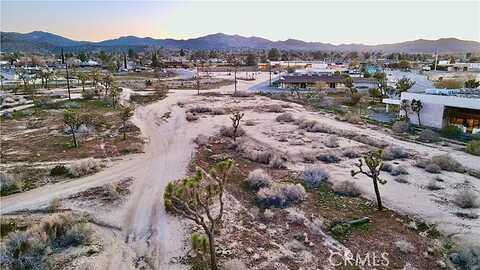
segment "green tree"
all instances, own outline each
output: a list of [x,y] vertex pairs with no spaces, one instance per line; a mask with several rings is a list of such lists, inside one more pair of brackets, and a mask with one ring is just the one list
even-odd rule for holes
[[375,100],[379,100],[377,101],[381,102],[383,97],[382,91],[378,88],[370,88],[368,91],[369,95],[375,103]]
[[88,61],[88,57],[86,53],[84,52],[80,52],[77,57],[78,57],[79,60],[83,62],[84,62]]
[[127,123],[130,118],[133,114],[133,112],[134,108],[130,106],[126,105],[127,106],[121,106],[120,117],[122,121],[122,128],[123,136],[123,140],[126,140]]
[[478,88],[480,85],[480,81],[476,81],[475,79],[473,79],[465,81],[464,86],[466,88]]
[[[229,159],[215,164],[208,173],[200,167],[197,168],[195,175],[176,181],[169,183],[165,189],[164,198],[165,208],[186,218],[191,220],[202,227],[208,239],[209,254],[210,260],[210,269],[214,270],[218,270],[215,246],[215,233],[220,227],[222,221],[224,206],[223,196],[224,194],[224,188],[233,168],[233,161]],[[218,201],[218,208],[212,208],[213,201]]]
[[399,80],[397,81],[395,85],[397,90],[397,93],[400,94],[407,91],[412,87],[415,85],[415,81],[412,80],[404,76]]
[[377,203],[377,207],[379,211],[383,210],[383,207],[380,193],[378,184],[386,184],[386,180],[380,179],[381,170],[383,163],[383,150],[376,151],[372,151],[363,156],[355,165],[357,168],[357,170],[351,170],[352,177],[358,174],[363,174],[367,176],[372,179],[376,196]]
[[246,65],[249,66],[255,66],[257,63],[257,58],[255,54],[251,53],[249,53],[246,58]]
[[278,61],[280,57],[280,53],[278,49],[277,48],[273,48],[269,50],[268,55],[268,59],[271,61]]

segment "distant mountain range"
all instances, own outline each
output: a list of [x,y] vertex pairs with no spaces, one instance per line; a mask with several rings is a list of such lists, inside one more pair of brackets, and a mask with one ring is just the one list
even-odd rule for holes
[[480,42],[462,40],[454,38],[443,38],[435,40],[428,40],[422,39],[398,43],[373,45],[353,44],[343,44],[337,45],[319,42],[309,42],[293,39],[282,41],[273,41],[258,37],[246,37],[238,35],[228,35],[221,33],[213,34],[195,38],[182,40],[172,39],[156,39],[149,37],[144,38],[133,36],[127,36],[98,42],[80,41],[73,40],[51,33],[39,31],[35,31],[30,33],[0,32],[1,39],[0,48],[2,52],[26,52],[49,53],[58,53],[63,47],[65,51],[77,52],[82,51],[96,51],[100,50],[113,51],[125,50],[131,48],[140,50],[150,47],[162,47],[176,49],[207,50],[214,49],[220,50],[231,49],[266,49],[275,48],[287,50],[326,51],[382,51],[388,53],[394,52],[415,53],[455,53],[480,52]]

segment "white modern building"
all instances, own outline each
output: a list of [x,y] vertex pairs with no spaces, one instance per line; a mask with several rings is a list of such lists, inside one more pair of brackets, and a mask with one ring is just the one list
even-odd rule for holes
[[[480,133],[480,89],[465,89],[459,90],[435,89],[431,89],[421,93],[402,92],[400,99],[384,99],[383,103],[387,104],[387,110],[389,105],[400,105],[402,100],[408,100],[410,104],[412,100],[420,100],[423,106],[420,112],[421,125],[437,128],[442,128],[446,126],[453,125],[461,127],[465,133]],[[410,110],[408,117],[413,124],[418,124],[418,118],[416,113]]]

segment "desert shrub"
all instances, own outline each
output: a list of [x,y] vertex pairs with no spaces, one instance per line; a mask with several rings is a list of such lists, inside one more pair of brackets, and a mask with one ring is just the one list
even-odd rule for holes
[[62,207],[62,203],[60,199],[58,198],[53,198],[55,199],[51,200],[48,206],[48,209],[53,211],[54,210],[60,209]]
[[393,165],[390,163],[383,163],[380,169],[382,170],[380,171],[391,172],[392,172],[393,168]]
[[324,142],[325,146],[326,146],[330,148],[335,148],[339,147],[338,138],[339,137],[333,136],[329,136],[326,142]]
[[296,208],[286,208],[285,211],[287,215],[286,216],[287,219],[290,224],[296,224],[301,225],[305,224],[306,220],[305,213],[302,211]]
[[64,109],[77,109],[81,107],[79,103],[74,101],[69,101],[62,104],[64,105],[60,106]]
[[314,152],[310,151],[308,152],[302,152],[303,161],[307,163],[314,163],[316,160],[316,156]]
[[84,245],[90,243],[91,239],[92,239],[93,231],[87,224],[83,223],[77,223],[79,224],[74,224],[71,228],[67,230],[64,237],[63,238],[63,245],[73,246]]
[[208,144],[209,140],[209,137],[206,136],[202,134],[199,134],[194,140],[194,141],[197,145],[202,146]]
[[4,172],[0,172],[0,191],[4,191],[9,190],[15,188],[17,181],[16,177],[14,175],[7,173]]
[[471,153],[469,154],[480,156],[480,140],[474,140],[469,142],[468,142],[465,149],[466,149],[466,152]]
[[454,203],[461,208],[467,209],[472,208],[478,208],[480,205],[479,197],[477,193],[473,191],[469,190],[461,190],[455,195],[454,199]]
[[267,112],[279,113],[283,113],[284,112],[284,108],[281,105],[277,104],[272,104],[274,105],[271,105],[267,108]]
[[427,185],[426,186],[427,189],[433,191],[444,189],[438,184],[438,181],[434,179],[431,179]]
[[[220,134],[223,136],[233,138],[234,136],[235,129],[231,126],[222,126],[220,130]],[[245,133],[245,132],[240,126],[237,130],[236,136],[239,137],[244,135]]]
[[463,270],[471,270],[480,269],[480,246],[476,245],[478,246],[470,246],[464,247],[459,250],[456,252],[449,255],[449,259],[456,267],[456,269]]
[[399,183],[407,184],[409,183],[408,179],[404,176],[399,176],[395,178],[394,177],[394,181],[398,182]]
[[62,176],[68,174],[69,172],[68,168],[63,164],[61,164],[54,166],[50,171],[50,176]]
[[440,139],[440,137],[438,133],[429,129],[426,129],[421,131],[418,137],[418,140],[424,142],[430,143],[434,142],[438,142]]
[[308,188],[314,188],[318,187],[321,183],[326,181],[328,180],[330,176],[326,169],[318,165],[312,165],[306,167],[303,172],[303,179],[304,185]]
[[311,128],[317,123],[319,123],[315,120],[306,118],[301,118],[296,121],[296,124],[298,124],[299,128],[303,129],[307,129],[307,130]]
[[295,120],[292,114],[287,112],[283,113],[277,116],[276,119],[277,122],[291,122],[295,121]]
[[266,209],[263,213],[263,218],[265,221],[269,221],[273,220],[273,219],[275,215],[275,213],[269,209]]
[[208,113],[212,112],[212,109],[210,107],[198,105],[198,106],[193,107],[187,110],[187,112],[196,113]]
[[410,242],[403,240],[399,240],[394,243],[396,247],[400,252],[405,253],[411,253],[415,251],[415,247]]
[[223,115],[225,114],[225,110],[221,108],[214,108],[211,110],[211,114],[214,115]]
[[30,231],[21,231],[10,233],[5,239],[1,248],[1,265],[8,267],[5,269],[40,269],[44,264],[44,259],[46,243],[40,236],[38,233],[33,233]]
[[269,165],[273,168],[279,169],[284,168],[285,168],[284,160],[278,155],[273,155],[271,159],[270,160]]
[[196,114],[189,112],[187,112],[186,115],[186,120],[189,121],[189,122],[198,120],[199,118]]
[[257,201],[261,206],[266,208],[271,207],[286,207],[293,204],[298,203],[304,200],[306,195],[306,192],[303,186],[299,184],[277,184],[265,188],[261,188],[257,193]]
[[225,270],[248,270],[248,268],[241,260],[237,259],[233,259],[226,261],[223,268]]
[[407,158],[409,157],[409,153],[408,152],[405,148],[397,146],[392,145],[385,147],[383,154],[383,159],[386,160],[390,160]]
[[360,153],[351,148],[350,148],[343,150],[343,156],[349,158],[358,158],[360,157]]
[[100,169],[100,163],[94,159],[90,158],[90,159],[83,160],[72,164],[68,167],[68,170],[71,175],[75,177],[79,177],[91,174],[99,171]]
[[427,172],[436,174],[441,173],[441,169],[437,164],[433,163],[430,163],[425,166],[425,171],[427,171]]
[[336,153],[332,152],[323,152],[325,153],[321,153],[317,154],[317,159],[326,163],[337,163],[342,160],[341,159]]
[[233,94],[232,95],[232,96],[237,97],[252,97],[255,95],[253,92],[243,91],[239,91],[241,90],[237,91]]
[[442,79],[444,80],[440,80],[434,83],[434,86],[437,88],[456,89],[458,89],[464,87],[464,82],[460,80],[450,79]]
[[107,183],[109,184],[105,184],[102,188],[104,192],[104,194],[107,200],[112,201],[114,201],[120,199],[121,197],[120,193],[119,193],[116,185],[112,183]]
[[427,167],[431,162],[431,160],[422,158],[420,158],[416,160],[414,166],[421,168],[423,168],[423,169]]
[[352,112],[347,112],[344,116],[345,121],[346,121],[353,124],[357,124],[362,122],[362,120],[359,114]]
[[87,100],[93,99],[95,96],[95,89],[85,89],[85,90],[81,92],[82,97]]
[[346,180],[347,181],[338,182],[333,185],[333,189],[335,193],[339,194],[344,196],[355,197],[359,196],[361,194],[360,190],[355,182],[350,181]]
[[459,127],[454,125],[450,125],[445,127],[440,130],[440,134],[445,137],[447,138],[456,139],[460,138],[463,134],[463,130]]
[[245,125],[248,126],[255,126],[255,121],[254,121],[250,119],[246,120],[245,121]]
[[440,154],[442,155],[437,155],[432,157],[431,162],[439,166],[442,170],[459,172],[461,173],[465,172],[465,170],[464,166],[447,154]]
[[251,189],[256,190],[261,189],[259,188],[270,187],[272,184],[272,180],[271,176],[267,174],[264,170],[260,169],[254,169],[256,170],[250,172],[245,180],[245,181]]
[[407,167],[403,165],[399,165],[399,166],[394,167],[390,173],[390,174],[394,176],[403,175],[408,175],[409,173]]
[[322,133],[330,133],[328,134],[334,133],[334,128],[328,125],[323,124],[318,122],[316,122],[313,126],[309,127],[308,127],[305,129],[309,132]]
[[396,121],[392,126],[392,131],[395,133],[399,134],[408,132],[410,128],[410,124],[406,121]]
[[264,164],[270,164],[270,162],[274,155],[271,151],[265,150],[260,150],[252,149],[247,147],[247,148],[243,150],[245,157],[250,160],[256,162]]
[[377,138],[374,138],[370,136],[363,135],[357,134],[359,135],[354,135],[351,139],[364,144],[375,147],[380,148],[386,147],[390,144],[386,142]]

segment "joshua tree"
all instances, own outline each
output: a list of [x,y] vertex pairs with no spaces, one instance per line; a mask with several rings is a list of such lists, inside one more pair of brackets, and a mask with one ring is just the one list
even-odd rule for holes
[[400,105],[400,109],[404,112],[404,118],[408,123],[409,119],[408,113],[410,109],[410,104],[408,100],[402,100]]
[[95,87],[95,91],[97,88],[97,83],[99,82],[100,78],[100,74],[98,70],[96,69],[92,69],[90,72],[90,77],[92,81],[92,86]]
[[464,86],[467,88],[478,88],[480,85],[480,81],[476,81],[475,79],[473,79],[465,81]]
[[400,94],[403,92],[408,91],[414,84],[415,86],[415,81],[413,81],[410,79],[406,77],[404,77],[402,78],[396,82],[396,85],[397,93]]
[[197,94],[200,95],[200,75],[198,71],[198,68],[197,71],[196,80]]
[[22,81],[24,85],[24,91],[26,91],[28,90],[28,86],[31,80],[31,79],[30,75],[24,70],[22,69],[17,73],[19,77]]
[[244,115],[244,113],[241,113],[237,111],[234,111],[230,117],[231,121],[232,119],[233,135],[233,140],[236,141],[237,133],[240,123],[240,122]]
[[4,90],[3,83],[3,82],[5,78],[3,75],[0,75],[0,80],[1,90],[3,91]]
[[112,104],[113,108],[115,108],[118,100],[119,94],[120,96],[121,89],[122,88],[118,87],[114,86],[116,87],[112,87],[110,92],[110,96],[112,99]]
[[106,76],[102,78],[102,82],[101,82],[102,84],[105,88],[105,98],[108,95],[108,91],[111,86],[112,88],[113,82],[113,77],[109,74],[106,75]]
[[122,106],[121,109],[120,115],[122,122],[123,140],[126,140],[127,122],[133,114],[133,108],[130,106]]
[[[223,215],[224,204],[223,199],[224,188],[228,178],[233,168],[233,161],[229,159],[215,164],[208,173],[201,168],[197,168],[195,175],[176,181],[168,183],[164,195],[164,200],[166,209],[193,221],[203,228],[208,238],[208,244],[210,259],[210,265],[212,270],[218,270],[215,247],[215,233],[219,228]],[[219,204],[215,212],[211,206],[217,199]]]
[[85,86],[86,82],[89,78],[89,75],[85,72],[79,72],[77,76],[80,81],[81,81],[82,85],[82,92],[86,91],[85,90]]
[[412,111],[416,113],[417,114],[418,124],[420,127],[421,125],[420,113],[423,108],[423,105],[421,101],[413,99],[410,106]]
[[[377,151],[372,151],[368,153],[361,159],[359,159],[359,163],[354,164],[359,169],[355,170],[351,170],[352,177],[360,173],[365,175],[372,179],[376,196],[377,204],[377,208],[381,211],[383,207],[379,190],[378,183],[383,184],[387,182],[380,178],[381,169],[383,165],[383,150],[379,150]],[[366,166],[365,171],[364,169],[364,165]]]
[[71,133],[75,149],[76,147],[77,149],[78,145],[78,144],[75,133],[79,127],[83,124],[86,124],[85,118],[77,112],[75,111],[70,110],[66,110],[64,111],[63,120],[64,124],[70,129],[70,133]]

